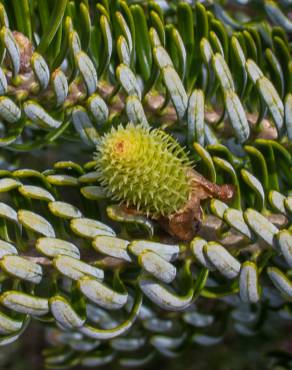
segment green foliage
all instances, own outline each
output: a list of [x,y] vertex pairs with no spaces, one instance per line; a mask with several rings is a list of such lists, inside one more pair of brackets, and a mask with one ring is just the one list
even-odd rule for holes
[[[37,321],[45,327],[50,348],[43,352],[47,368],[68,368],[74,366],[97,366],[113,362],[123,366],[141,367],[160,355],[172,359],[186,353],[196,345],[216,345],[231,333],[240,336],[265,336],[271,342],[270,321],[291,320],[292,306],[291,168],[292,104],[291,22],[287,15],[291,10],[291,1],[202,1],[138,2],[119,0],[86,1],[2,0],[0,4],[0,116],[1,120],[0,223],[0,345],[4,346],[29,333],[30,320]],[[229,204],[214,198],[198,205],[204,216],[196,237],[189,243],[176,240],[164,231],[151,215],[169,215],[181,208],[189,196],[189,185],[185,170],[194,164],[197,171],[212,183],[233,185],[237,191]],[[36,148],[40,163],[52,152],[57,161],[51,168],[44,171],[15,168],[14,161],[23,159],[19,152],[35,153]],[[291,368],[291,355],[274,350],[270,355],[276,367]],[[125,211],[127,203],[143,212]],[[81,155],[91,161],[82,165]],[[57,160],[68,156],[68,161]]]
[[[2,19],[1,42],[2,54],[0,115],[4,123],[1,145],[13,150],[24,151],[39,148],[57,141],[82,139],[86,145],[94,147],[96,138],[110,126],[130,121],[134,123],[147,122],[176,130],[183,130],[184,124],[189,124],[188,141],[190,145],[194,139],[202,144],[225,140],[235,135],[241,143],[262,136],[267,129],[264,119],[269,122],[272,138],[286,140],[288,133],[290,140],[291,80],[291,65],[288,39],[282,28],[290,23],[274,2],[266,2],[266,12],[277,25],[272,27],[267,21],[254,22],[252,18],[237,22],[217,3],[206,8],[200,4],[192,7],[185,2],[162,9],[150,3],[144,12],[141,5],[131,5],[123,1],[98,3],[96,8],[92,2],[56,1],[53,9],[48,1],[5,2],[1,9]],[[251,12],[261,12],[252,0],[249,6]],[[26,39],[10,31],[16,29],[30,38]],[[196,95],[200,97],[200,110],[194,106]],[[202,106],[206,107],[204,116]]]

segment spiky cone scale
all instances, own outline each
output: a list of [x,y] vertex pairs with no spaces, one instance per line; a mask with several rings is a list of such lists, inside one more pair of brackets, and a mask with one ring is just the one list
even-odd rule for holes
[[125,127],[121,126],[114,128],[100,139],[95,155],[96,167],[98,178],[110,198],[117,201],[126,206],[129,211],[144,214],[156,220],[172,235],[184,240],[189,240],[194,236],[202,219],[201,200],[215,196],[225,200],[232,198],[235,190],[229,185],[220,186],[210,182],[194,170],[186,152],[171,136],[158,129],[151,129],[142,125],[134,125],[130,123]]

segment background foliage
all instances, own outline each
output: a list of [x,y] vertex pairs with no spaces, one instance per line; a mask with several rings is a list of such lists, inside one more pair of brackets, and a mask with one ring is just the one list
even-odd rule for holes
[[[292,122],[291,1],[157,1],[140,2],[108,0],[95,1],[1,0],[0,5],[0,111],[1,127],[0,216],[1,296],[0,323],[1,365],[6,368],[40,367],[40,351],[48,345],[43,353],[45,366],[49,368],[68,368],[72,366],[161,366],[178,369],[182,367],[232,369],[291,369],[292,238],[291,233],[291,152]],[[112,128],[130,122],[148,127],[160,128],[186,147],[198,171],[212,184],[232,184],[237,192],[229,204],[215,198],[199,203],[205,213],[198,236],[190,242],[170,237],[155,221],[142,215],[131,214],[107,197],[97,177],[93,153],[101,136]],[[204,179],[198,178],[198,192],[207,187]],[[174,271],[175,279],[168,279]]]

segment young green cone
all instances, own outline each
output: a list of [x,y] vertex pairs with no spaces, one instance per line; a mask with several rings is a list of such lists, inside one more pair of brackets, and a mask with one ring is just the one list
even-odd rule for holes
[[190,166],[190,162],[186,153],[172,137],[158,129],[151,130],[141,125],[135,126],[131,123],[124,127],[120,126],[116,129],[114,128],[100,139],[95,156],[97,170],[100,182],[111,198],[125,204],[129,207],[134,207],[145,214],[153,216],[168,216],[180,210],[188,200],[191,192],[190,180],[187,175],[187,170]]

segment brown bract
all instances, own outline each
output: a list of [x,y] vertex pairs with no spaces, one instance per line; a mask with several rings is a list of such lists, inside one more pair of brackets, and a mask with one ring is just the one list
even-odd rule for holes
[[[188,200],[184,206],[178,211],[170,216],[150,217],[157,220],[161,227],[172,236],[181,240],[188,241],[194,237],[198,231],[203,218],[203,212],[201,206],[201,201],[212,198],[217,198],[226,202],[232,199],[235,193],[235,187],[230,184],[219,185],[211,182],[203,176],[193,169],[189,168],[187,174],[190,179],[191,187],[191,192]],[[126,208],[124,205],[123,210],[130,214],[137,214],[142,215],[142,213],[132,208]]]
[[159,218],[158,221],[161,225],[169,234],[182,240],[191,240],[196,234],[199,228],[203,218],[203,214],[201,206],[201,201],[210,198],[217,198],[223,201],[227,201],[233,198],[235,191],[234,186],[229,184],[218,185],[209,181],[199,173],[193,169],[189,169],[187,175],[189,176],[191,183],[191,191],[189,199],[182,209],[175,213],[167,217],[164,216]]

